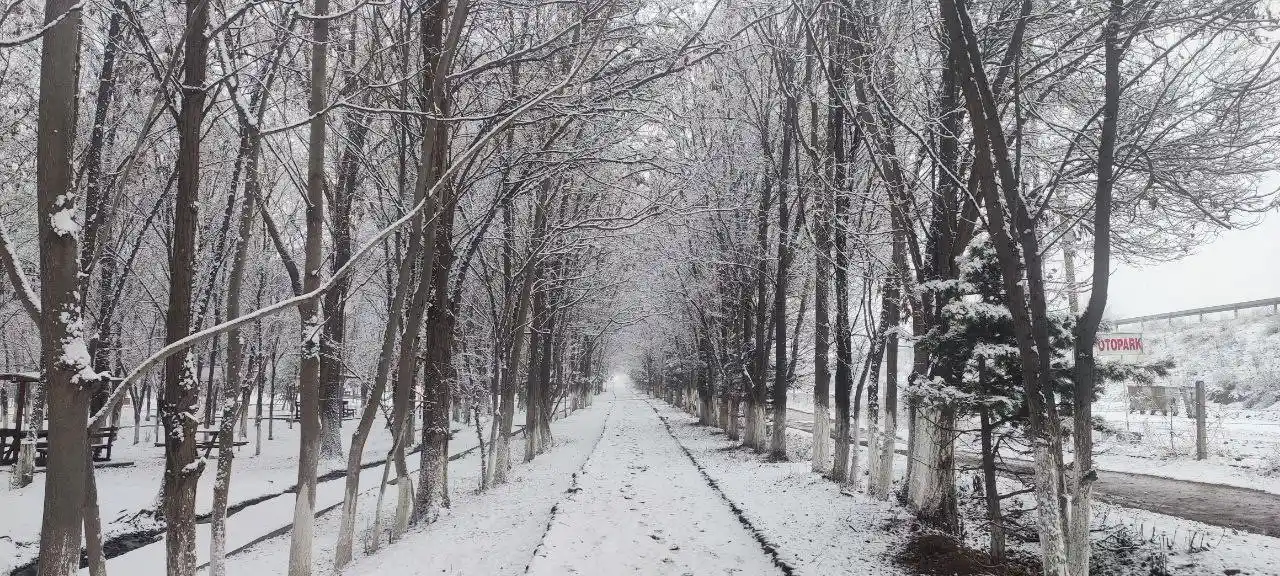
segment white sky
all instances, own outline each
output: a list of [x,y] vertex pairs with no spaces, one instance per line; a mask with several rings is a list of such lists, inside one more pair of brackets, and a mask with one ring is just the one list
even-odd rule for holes
[[1142,268],[1121,264],[1113,271],[1106,317],[1119,318],[1175,311],[1190,308],[1280,296],[1280,208],[1268,213],[1260,224],[1250,229],[1227,231],[1194,254],[1177,261],[1146,266]]

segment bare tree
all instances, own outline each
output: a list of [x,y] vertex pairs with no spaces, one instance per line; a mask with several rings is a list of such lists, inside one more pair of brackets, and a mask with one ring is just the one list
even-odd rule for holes
[[[80,10],[71,0],[55,0],[45,3],[44,21],[52,26],[42,36],[39,109],[37,139],[37,209],[40,244],[41,295],[40,300],[41,365],[47,390],[50,450],[47,462],[38,572],[42,576],[61,576],[78,568],[86,480],[90,475],[87,437],[82,423],[88,409],[89,388],[99,379],[93,374],[83,332],[82,305],[78,293],[79,226],[75,219],[77,211],[71,162],[77,115],[76,100],[80,43]],[[43,423],[37,419],[31,426],[38,430]]]

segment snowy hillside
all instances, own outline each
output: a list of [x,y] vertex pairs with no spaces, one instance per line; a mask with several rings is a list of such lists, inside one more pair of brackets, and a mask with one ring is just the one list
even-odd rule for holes
[[[1211,400],[1250,409],[1280,409],[1280,316],[1273,315],[1270,308],[1242,311],[1238,319],[1227,313],[1201,322],[1195,317],[1148,323],[1141,328],[1148,349],[1156,358],[1171,358],[1177,363],[1168,383],[1172,385],[1188,385],[1202,379],[1208,387]],[[1122,326],[1127,331],[1137,326]]]

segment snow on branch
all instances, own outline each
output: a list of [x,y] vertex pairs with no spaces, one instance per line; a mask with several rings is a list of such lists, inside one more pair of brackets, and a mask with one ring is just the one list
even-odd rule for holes
[[510,112],[507,116],[493,126],[460,155],[459,160],[452,163],[420,201],[410,210],[379,232],[359,249],[350,259],[315,290],[295,296],[189,335],[165,346],[152,354],[127,375],[98,412],[89,417],[88,427],[100,426],[123,399],[125,394],[146,373],[169,357],[220,334],[257,320],[298,306],[307,301],[321,296],[333,287],[387,238],[414,219],[447,181],[490,141],[503,131],[520,116],[568,86],[580,73],[604,31],[602,27],[585,48],[571,69],[562,80]]
[[312,21],[336,20],[346,16],[355,12],[366,5],[381,6],[387,6],[392,3],[385,1],[376,2],[369,0],[361,0],[348,9],[343,11],[324,15],[301,12],[301,11],[295,13],[296,17],[303,20]]
[[11,283],[18,288],[18,296],[28,314],[36,325],[40,324],[41,309],[39,296],[35,294],[26,275],[21,267],[14,250],[12,241],[8,235],[4,223],[0,221],[0,258]]
[[82,10],[86,0],[81,0],[41,27],[30,32],[19,36],[7,38],[0,38],[0,48],[10,48],[20,46],[34,41],[38,39],[65,19],[69,14]]

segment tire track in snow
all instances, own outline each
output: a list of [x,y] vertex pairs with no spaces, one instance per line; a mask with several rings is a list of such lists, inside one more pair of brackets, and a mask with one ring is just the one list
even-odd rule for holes
[[572,473],[570,486],[563,492],[566,496],[557,501],[551,508],[547,523],[539,539],[539,543],[535,547],[524,569],[525,574],[529,573],[533,563],[542,549],[552,528],[561,504],[566,500],[567,496],[578,492],[578,478],[583,472],[595,453],[608,428],[610,419],[616,404],[616,392],[611,392],[612,396],[609,406],[609,410],[606,414],[599,433],[593,442],[591,449],[576,472]]
[[643,399],[655,413],[662,423],[668,434],[688,458],[711,489],[719,495],[742,525],[754,538],[775,566],[786,576],[795,576],[797,570],[783,559],[777,546],[770,542],[763,532],[754,525],[746,516],[744,511],[724,493],[717,483],[706,471],[701,464],[674,434],[668,420],[648,398],[642,395],[636,397]]

